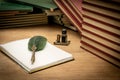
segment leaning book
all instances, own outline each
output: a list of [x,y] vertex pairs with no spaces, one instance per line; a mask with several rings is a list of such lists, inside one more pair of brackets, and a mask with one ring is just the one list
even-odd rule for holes
[[39,70],[47,68],[58,64],[73,60],[75,58],[73,58],[72,54],[68,53],[69,52],[64,51],[61,49],[56,47],[48,42],[47,43],[44,49],[40,51],[36,52],[35,56],[35,60],[34,64],[31,64],[31,60],[32,52],[28,50],[28,43],[29,39],[21,39],[23,40],[18,40],[10,42],[3,44],[0,45],[0,49],[3,53],[7,55],[16,62],[22,67],[29,73],[35,72]]

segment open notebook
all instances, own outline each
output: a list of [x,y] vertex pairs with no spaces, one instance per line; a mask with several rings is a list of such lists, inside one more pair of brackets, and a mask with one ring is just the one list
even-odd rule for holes
[[15,61],[26,70],[30,73],[43,69],[48,67],[62,63],[68,61],[73,60],[73,56],[69,53],[62,50],[56,47],[48,42],[47,43],[44,49],[40,51],[36,52],[35,56],[35,60],[34,64],[31,64],[31,60],[32,52],[28,50],[28,43],[29,39],[24,39],[20,40],[9,42],[5,44],[0,45],[0,50],[1,50],[11,58]]

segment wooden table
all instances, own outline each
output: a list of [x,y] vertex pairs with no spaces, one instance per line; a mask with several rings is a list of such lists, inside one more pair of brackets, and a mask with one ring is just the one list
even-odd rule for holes
[[[89,53],[88,53],[80,48],[80,36],[78,33],[71,30],[68,30],[68,38],[71,42],[72,43],[68,46],[66,46],[54,45],[70,53],[74,56],[75,60],[62,64],[52,67],[46,69],[30,74],[29,74],[22,68],[12,60],[1,52],[0,53],[0,80],[119,80],[120,78],[120,69],[119,69],[116,67]],[[0,29],[0,44],[20,39],[29,38],[36,35],[42,35],[46,37],[47,37],[48,41],[53,44],[53,43],[56,39],[56,36],[57,34],[61,34],[62,27],[57,25],[42,25],[38,26],[24,27],[18,28]]]

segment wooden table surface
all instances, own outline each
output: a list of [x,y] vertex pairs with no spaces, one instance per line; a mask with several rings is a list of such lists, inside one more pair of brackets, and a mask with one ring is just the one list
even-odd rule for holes
[[[110,64],[99,58],[89,53],[88,53],[80,48],[80,36],[77,32],[70,30],[68,30],[68,38],[71,42],[72,43],[68,46],[66,46],[54,45],[72,54],[73,55],[75,60],[62,64],[55,66],[30,74],[29,74],[22,68],[12,60],[4,54],[5,53],[0,52],[0,80],[119,80],[120,78],[120,69],[119,69],[111,64]],[[20,39],[29,38],[36,35],[41,35],[46,37],[50,43],[52,43],[56,40],[56,36],[57,34],[61,34],[62,27],[57,25],[42,25],[38,26],[24,27],[18,28],[0,29],[0,44]]]

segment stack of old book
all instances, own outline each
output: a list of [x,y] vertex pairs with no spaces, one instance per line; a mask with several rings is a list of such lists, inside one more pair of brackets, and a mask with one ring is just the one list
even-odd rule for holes
[[50,20],[50,22],[59,24],[63,26],[71,29],[76,31],[77,30],[76,27],[71,24],[71,22],[63,13],[54,2],[55,1],[49,0],[10,0],[12,1],[8,0],[0,0],[0,28],[16,27],[27,26],[43,24],[47,24]]
[[58,24],[63,26],[64,27],[68,28],[72,30],[77,31],[77,29],[72,23],[66,15],[58,8],[55,9],[51,8],[49,10],[43,9],[41,10],[49,17],[50,17],[49,21],[50,19],[50,22]]
[[[110,63],[114,64],[115,66],[120,67],[120,21],[120,2],[117,0],[99,0],[84,0],[83,3],[82,7],[84,12],[83,13],[84,19],[84,23],[82,27],[82,31],[81,48],[82,48],[101,58],[109,62]],[[117,1],[119,2],[116,2]]]
[[64,13],[62,12],[61,11],[58,7],[54,2],[55,1],[49,0],[15,0],[14,2],[24,3],[25,4],[34,6],[40,9],[41,9],[42,13],[45,13],[48,18],[48,22],[56,23],[63,26],[63,27],[67,27],[68,28],[76,31],[77,30],[75,26],[72,25],[70,21],[66,16],[67,15],[62,14]]
[[45,13],[37,12],[36,14],[36,11],[34,11],[35,6],[33,5],[24,4],[20,3],[14,2],[9,1],[9,2],[5,0],[1,0],[0,3],[0,28],[5,28],[14,27],[29,26],[35,25],[46,24],[48,23],[48,18]]
[[5,16],[9,16],[19,14],[27,14],[28,12],[32,12],[33,10],[33,8],[34,7],[25,5],[13,3],[4,1],[5,0],[0,0],[0,17]]

